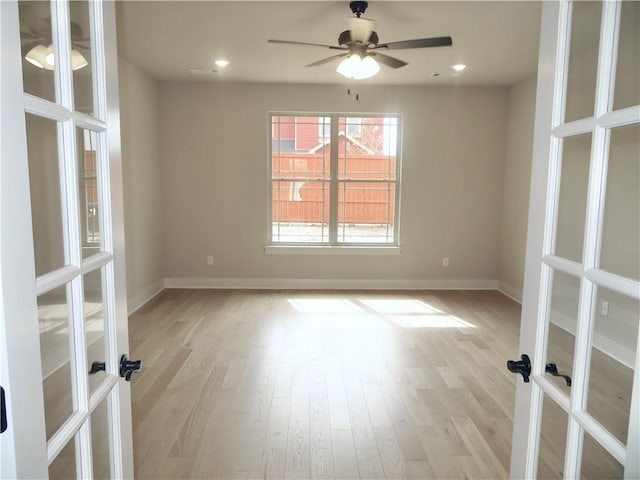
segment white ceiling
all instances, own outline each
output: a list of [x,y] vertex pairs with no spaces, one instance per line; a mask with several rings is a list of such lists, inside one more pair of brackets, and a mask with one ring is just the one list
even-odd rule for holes
[[[338,33],[348,28],[348,20],[352,15],[347,1],[266,1],[127,1],[117,3],[118,41],[121,54],[154,78],[166,80],[188,80],[345,84],[350,82],[335,72],[337,61],[308,69],[305,65],[336,53],[326,48],[268,44],[270,38],[336,45]],[[386,51],[410,64],[396,71],[384,66],[376,77],[360,82],[372,84],[446,84],[492,86],[508,86],[536,72],[541,3],[524,1],[380,1],[372,0],[365,16],[375,20],[381,43],[409,39],[449,35],[453,38],[453,47]],[[229,66],[209,76],[190,74],[189,68],[210,69],[217,58],[230,60]],[[469,66],[463,73],[453,77],[451,66],[460,62]],[[435,71],[442,75],[433,78]]]

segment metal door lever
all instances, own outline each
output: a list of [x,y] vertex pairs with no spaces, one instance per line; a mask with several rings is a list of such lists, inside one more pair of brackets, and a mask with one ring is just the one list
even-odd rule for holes
[[6,410],[6,406],[5,393],[4,388],[0,387],[0,434],[6,431],[8,426]]
[[514,373],[520,373],[522,376],[525,383],[528,383],[531,371],[531,364],[528,355],[522,353],[520,361],[516,361],[512,360],[507,361],[507,366],[508,370]]
[[106,371],[106,366],[105,362],[99,362],[95,361],[91,363],[91,368],[88,373],[90,374],[94,374],[99,372],[100,371]]
[[120,364],[119,373],[121,377],[125,378],[126,381],[130,381],[132,374],[142,368],[142,360],[133,361],[128,359],[126,355],[122,355],[120,360]]
[[564,378],[566,385],[570,387],[572,383],[571,377],[570,376],[558,373],[557,366],[553,363],[549,363],[545,365],[545,373],[549,373],[553,376],[560,377]]

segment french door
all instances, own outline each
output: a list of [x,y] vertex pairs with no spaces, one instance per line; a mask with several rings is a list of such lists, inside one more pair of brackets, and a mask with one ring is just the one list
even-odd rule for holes
[[2,79],[0,201],[0,383],[6,395],[6,431],[0,434],[0,478],[133,478],[130,397],[129,384],[120,375],[120,359],[128,348],[120,146],[114,3],[96,0],[76,1],[57,0],[53,1],[0,1]]
[[640,102],[639,57],[640,1],[550,1],[543,5],[529,221],[520,345],[521,359],[509,365],[523,374],[517,385],[511,465],[511,478],[640,478],[640,360],[638,338],[640,311]]

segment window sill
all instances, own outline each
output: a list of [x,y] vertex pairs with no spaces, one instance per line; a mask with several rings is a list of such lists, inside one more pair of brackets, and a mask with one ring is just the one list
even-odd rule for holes
[[349,246],[317,245],[265,245],[265,254],[307,255],[369,255],[373,256],[388,255],[400,255],[402,250],[400,246]]

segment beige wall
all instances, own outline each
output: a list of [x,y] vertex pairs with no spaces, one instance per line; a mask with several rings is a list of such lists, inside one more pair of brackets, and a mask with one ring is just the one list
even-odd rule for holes
[[159,152],[157,87],[155,81],[129,62],[122,60],[119,63],[119,76],[124,195],[128,301],[130,312],[141,305],[162,288],[163,270],[162,194],[160,177],[161,173]]
[[[199,285],[258,285],[265,279],[319,279],[379,281],[379,285],[419,285],[430,280],[446,281],[472,280],[467,286],[489,279],[495,287],[498,276],[500,228],[508,92],[502,88],[410,87],[359,87],[359,103],[341,86],[200,83],[159,83],[163,210],[165,240],[164,273],[168,279],[201,279]],[[264,250],[267,237],[269,111],[395,112],[404,114],[403,169],[400,236],[403,254],[396,256],[373,256],[267,255]],[[206,266],[206,255],[215,256],[215,266]],[[450,260],[450,268],[442,268],[441,261],[446,255]]]
[[522,301],[522,296],[529,198],[531,162],[536,95],[536,77],[533,76],[509,88],[505,156],[504,185],[502,209],[502,221],[500,235],[500,260],[499,273],[500,289],[518,301]]

